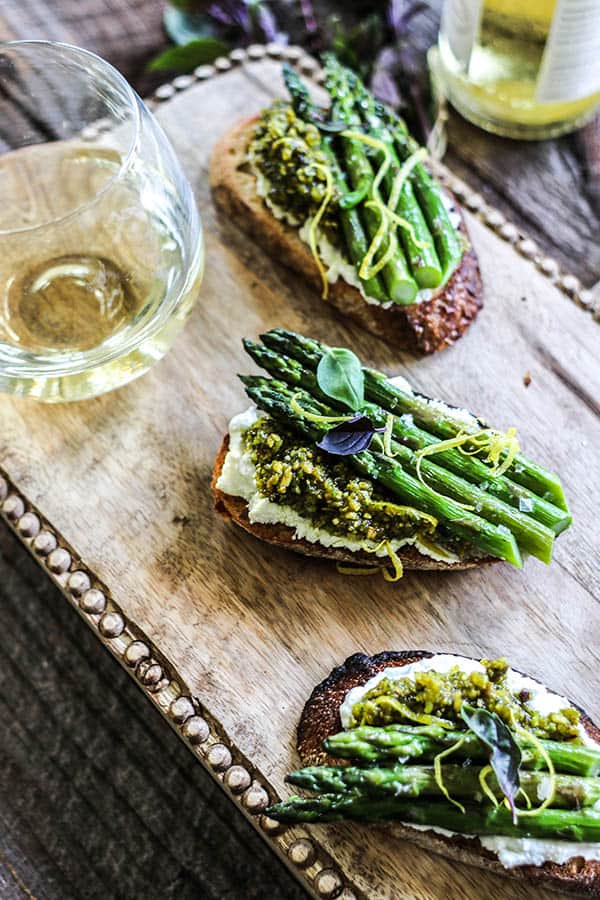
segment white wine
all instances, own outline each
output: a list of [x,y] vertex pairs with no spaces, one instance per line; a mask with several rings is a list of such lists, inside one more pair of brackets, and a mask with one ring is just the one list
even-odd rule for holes
[[2,337],[25,349],[38,351],[59,350],[85,351],[94,348],[126,326],[140,307],[142,298],[132,287],[132,278],[108,259],[80,254],[46,260],[24,274],[11,279],[5,297]]
[[0,186],[3,201],[0,225],[10,225],[10,233],[4,235],[0,265],[0,340],[27,352],[44,353],[91,350],[135,322],[139,315],[149,316],[161,301],[167,285],[178,276],[181,266],[177,241],[161,216],[160,179],[146,185],[146,199],[155,198],[146,208],[140,203],[139,183],[125,177],[111,191],[104,192],[120,171],[122,159],[114,150],[57,142],[27,147],[0,157]]
[[486,129],[508,136],[533,139],[553,136],[571,130],[592,115],[600,100],[600,4],[595,0],[445,0],[440,33],[437,72],[450,101],[465,117]]
[[[59,375],[61,361],[70,362],[81,356],[82,369],[88,369],[88,359],[95,354],[104,356],[114,346],[122,346],[155,318],[167,298],[189,292],[189,300],[177,304],[177,317],[186,316],[201,274],[188,285],[173,187],[162,173],[148,168],[130,168],[114,148],[61,141],[25,147],[0,157],[0,363],[8,364],[15,359],[53,362]],[[114,377],[121,380],[128,361],[121,358]],[[139,365],[140,350],[136,344],[131,350]],[[170,323],[167,308],[164,327]]]

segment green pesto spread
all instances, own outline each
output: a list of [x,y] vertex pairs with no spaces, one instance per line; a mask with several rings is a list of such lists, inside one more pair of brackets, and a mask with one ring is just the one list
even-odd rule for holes
[[571,740],[581,738],[578,729],[579,713],[576,709],[568,707],[545,716],[529,706],[527,693],[513,694],[506,683],[507,663],[504,659],[480,660],[486,672],[465,673],[457,666],[446,673],[431,671],[416,672],[409,678],[383,679],[351,709],[356,724],[381,726],[394,723],[449,724],[463,726],[460,711],[463,702],[483,707],[496,714],[510,726],[519,725],[533,732],[536,736],[553,740]]
[[292,507],[310,520],[313,525],[330,533],[353,539],[376,542],[420,536],[424,539],[432,537],[436,526],[416,510],[398,505],[386,499],[371,480],[358,476],[345,462],[337,461],[313,445],[304,443],[269,417],[263,417],[248,429],[243,438],[244,449],[249,452],[256,469],[256,482],[259,493],[272,502]]
[[[249,161],[268,181],[267,199],[294,216],[301,223],[317,212],[327,193],[328,185],[324,168],[329,168],[327,157],[321,149],[321,137],[317,128],[299,118],[288,103],[279,101],[263,111],[248,150]],[[334,211],[336,207],[336,192],[328,205],[321,226],[327,231],[329,238],[334,237],[338,222]]]

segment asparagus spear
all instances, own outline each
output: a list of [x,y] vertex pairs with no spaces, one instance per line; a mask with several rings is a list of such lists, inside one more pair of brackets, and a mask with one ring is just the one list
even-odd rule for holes
[[[508,529],[493,524],[467,510],[450,498],[441,496],[408,473],[400,463],[379,454],[366,451],[347,457],[349,464],[359,472],[381,483],[404,502],[432,515],[447,527],[448,531],[472,545],[485,554],[505,560],[519,568],[523,567],[521,555],[514,537]],[[295,395],[301,407],[308,412],[327,416],[332,414],[331,408],[317,402],[305,391],[292,392],[285,383],[256,376],[240,376],[249,397],[262,409],[311,440],[318,440],[327,432],[327,427],[319,423],[309,422],[294,412],[292,401]]]
[[[461,431],[469,430],[463,421],[435,405],[430,405],[427,398],[417,394],[410,394],[390,383],[386,375],[378,371],[363,367],[365,378],[365,392],[368,399],[395,415],[410,414],[418,425],[422,426],[438,438],[444,439],[454,437]],[[511,480],[568,513],[568,509],[559,477],[519,452],[509,472]],[[327,347],[313,339],[279,328],[262,335],[262,339],[268,346],[285,353],[301,362],[308,368],[315,370]],[[571,523],[569,516],[561,531]],[[490,480],[490,472],[488,468],[486,478]],[[478,427],[474,425],[470,430],[476,431]]]
[[[318,793],[341,793],[356,792],[380,796],[389,795],[404,799],[423,796],[438,796],[442,794],[432,766],[398,764],[384,768],[362,768],[354,766],[317,766],[307,767],[291,773],[285,778],[288,783]],[[600,779],[596,777],[580,777],[569,775],[557,775],[553,781],[554,789],[551,807],[568,809],[594,806],[600,799]],[[450,764],[443,767],[443,785],[452,797],[472,800],[481,793],[480,775],[481,767]],[[520,773],[520,785],[532,806],[536,806],[545,798],[549,783],[549,773],[525,771]],[[503,792],[492,772],[486,782],[497,799],[502,799]]]
[[[521,549],[548,563],[551,559],[554,533],[542,524],[455,474],[428,460],[423,460],[420,469],[423,479],[436,490],[474,508],[484,519],[508,528],[514,535]],[[289,383],[301,386],[320,400],[332,402],[320,392],[314,372],[303,368],[297,361],[292,362],[254,342],[246,340],[243,345],[253,359],[275,377],[280,376]],[[418,471],[418,460],[413,450],[403,444],[392,440],[391,449],[397,461],[401,463],[407,471],[416,476]],[[386,412],[377,405],[365,405],[361,412],[369,417],[373,424],[383,428],[387,417]],[[404,428],[399,421],[394,429],[395,434],[403,437]],[[471,458],[457,452],[456,455],[467,461]]]
[[[397,207],[394,211],[408,222],[412,228],[412,232],[401,228],[400,233],[406,256],[410,263],[411,271],[419,286],[425,288],[434,288],[440,284],[442,277],[442,270],[435,248],[433,239],[413,192],[410,182],[407,177],[402,187]],[[333,102],[338,103],[350,120],[353,115],[353,104],[355,76],[340,65],[332,54],[324,54],[326,85]],[[395,150],[393,137],[380,121],[376,121],[373,128],[369,128],[369,136],[385,142],[392,164],[384,176],[384,184],[388,201],[391,193],[395,174],[401,165]],[[365,91],[373,105],[375,99]],[[379,153],[379,164],[384,161]],[[340,140],[349,140],[343,136]]]
[[[358,272],[361,263],[368,250],[368,242],[357,209],[340,205],[339,210],[339,218],[343,233],[345,244],[350,259],[354,264]],[[329,139],[325,139],[322,143],[322,149],[328,158],[334,181],[339,190],[342,197],[348,196],[348,188],[345,177],[330,146]],[[384,303],[387,299],[387,295],[378,275],[366,280],[361,279],[366,295]]]
[[501,835],[513,837],[551,838],[582,842],[600,842],[600,811],[588,808],[580,810],[546,809],[533,817],[522,817],[513,825],[511,812],[503,807],[481,807],[467,806],[464,813],[452,804],[434,801],[415,804],[393,798],[376,798],[361,794],[342,795],[325,794],[315,798],[292,797],[286,801],[272,805],[265,811],[268,816],[280,821],[321,823],[346,819],[375,820],[395,819],[411,824],[434,826],[456,832],[479,835]]
[[[398,303],[409,304],[413,302],[416,296],[418,287],[408,268],[402,249],[398,246],[394,255],[381,271],[390,299]],[[344,137],[341,148],[344,162],[343,166],[354,189],[361,189],[367,179],[373,182],[373,171],[363,144],[355,139]],[[354,113],[351,99],[348,94],[347,87],[328,78],[327,88],[332,98],[335,117],[344,121],[349,128],[360,123],[359,117]],[[379,216],[376,210],[362,204],[361,213],[366,231],[371,241],[375,238],[380,226]],[[381,202],[379,191],[371,189],[372,198]]]
[[[463,737],[462,746],[455,751],[456,757],[475,761],[486,759],[488,754],[479,740],[474,734],[456,730],[449,730],[436,726],[415,726],[396,724],[385,726],[360,726],[332,735],[325,740],[324,747],[332,756],[369,764],[376,763],[389,764],[390,760],[400,760],[417,759],[430,760],[445,747],[450,746]],[[600,751],[580,744],[542,739],[540,742],[548,754],[558,772],[586,776],[596,776],[600,774]],[[536,770],[545,768],[545,761],[535,746],[517,737],[523,756],[522,767]]]
[[[412,273],[421,288],[435,288],[441,284],[443,275],[442,268],[435,245],[435,240],[416,198],[409,174],[402,186],[395,212],[411,224],[412,230],[399,229],[406,255],[410,262]],[[393,165],[386,173],[383,181],[388,202],[393,189],[394,178],[401,166],[401,161],[397,154],[393,136],[382,120],[375,115],[376,104],[373,96],[364,86],[353,72],[347,72],[348,82],[358,111],[363,120],[368,122],[368,133],[380,140],[387,146]],[[343,70],[339,63],[332,57],[331,65]]]
[[[393,412],[405,405],[417,422],[424,424],[442,439],[454,437],[461,431],[475,432],[478,428],[477,424],[467,428],[462,421],[458,421],[449,414],[431,409],[427,403],[427,398],[408,394],[391,384],[384,374],[373,370],[365,370],[365,388],[368,396],[377,403],[385,398],[386,403],[381,403],[388,411]],[[556,475],[519,452],[509,470],[511,479],[568,513],[568,508],[560,480]]]
[[292,101],[292,105],[297,116],[305,121],[315,125],[320,131],[334,133],[345,129],[345,122],[327,121],[326,112],[318,108],[313,102],[308,89],[296,71],[287,62],[282,65],[282,72],[284,80]]
[[[422,164],[417,164],[411,174],[411,181],[434,239],[443,270],[442,284],[446,282],[459,263],[464,252],[464,244],[450,219],[442,188]],[[374,127],[380,123],[384,124],[393,135],[399,157],[404,160],[417,150],[419,145],[410,135],[404,121],[389,109],[380,103],[371,104],[372,96],[357,78],[356,92],[359,108],[368,110],[367,126]]]

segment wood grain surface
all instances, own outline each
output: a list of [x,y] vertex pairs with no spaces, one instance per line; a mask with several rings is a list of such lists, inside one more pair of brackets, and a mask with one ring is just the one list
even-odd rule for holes
[[[487,304],[475,325],[456,347],[428,360],[416,360],[333,318],[324,302],[255,247],[230,223],[216,218],[207,189],[207,162],[214,139],[237,119],[261,108],[280,87],[277,66],[262,61],[195,86],[160,108],[159,117],[187,169],[203,215],[207,241],[207,272],[198,305],[172,353],[142,380],[117,393],[77,406],[43,407],[4,398],[1,403],[0,462],[12,479],[74,546],[86,562],[111,589],[116,600],[161,649],[276,791],[284,792],[283,775],[295,763],[293,731],[306,696],[329,669],[352,652],[419,647],[478,655],[507,655],[513,664],[568,694],[598,719],[598,552],[594,490],[598,482],[600,368],[597,358],[598,327],[527,262],[471,216],[467,221],[482,264]],[[212,461],[230,416],[246,405],[234,372],[248,370],[239,339],[281,324],[354,348],[368,363],[408,375],[423,392],[473,408],[502,427],[517,425],[526,451],[561,473],[575,518],[575,527],[559,540],[552,568],[531,559],[522,573],[503,565],[460,575],[408,575],[398,587],[376,580],[341,578],[330,566],[273,550],[214,518],[208,488]],[[434,858],[410,845],[379,840],[377,832],[352,825],[312,829],[360,891],[369,897],[396,896],[429,900],[442,896],[516,898],[546,895]]]

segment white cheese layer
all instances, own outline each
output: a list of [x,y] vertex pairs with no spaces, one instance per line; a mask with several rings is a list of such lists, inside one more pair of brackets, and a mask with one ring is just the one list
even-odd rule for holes
[[[460,425],[468,430],[479,430],[480,426],[479,420],[469,411],[463,408],[450,406],[442,401],[434,399],[426,399],[427,406],[434,411],[438,412],[442,415],[452,418]],[[412,387],[406,378],[402,375],[398,375],[393,377],[388,378],[388,382],[402,391],[409,394],[414,394]]]
[[[561,864],[576,856],[589,860],[600,860],[600,843],[581,843],[561,840],[496,836],[482,836],[478,838],[483,847],[496,855],[505,868],[527,865],[541,865],[548,860]],[[450,654],[437,654],[432,657],[419,660],[402,667],[389,667],[371,678],[364,684],[351,689],[346,695],[340,707],[340,718],[344,729],[353,727],[352,708],[369,691],[385,678],[410,677],[417,672],[433,670],[444,674],[456,666],[466,673],[484,671],[482,664],[476,660]],[[507,682],[510,690],[516,693],[524,689],[530,693],[529,706],[545,715],[571,705],[566,698],[549,690],[542,684],[509,668],[507,675]],[[429,830],[451,837],[455,832],[433,826],[423,826],[405,822],[405,826],[425,831]],[[590,738],[584,728],[580,726],[581,739],[586,745],[598,749],[598,744]],[[475,837],[469,833],[466,837]]]
[[[526,865],[540,866],[549,861],[562,864],[575,857],[582,857],[587,860],[600,860],[600,844],[535,838],[514,838],[503,836],[478,836],[461,832],[461,837],[472,838],[477,837],[483,848],[495,854],[502,865],[508,869]],[[446,837],[453,837],[458,833],[439,827],[403,822],[403,825],[419,831],[431,831]]]
[[[328,547],[337,547],[356,552],[367,548],[375,551],[380,542],[364,541],[336,535],[313,525],[311,521],[289,506],[274,503],[260,494],[257,487],[255,469],[251,456],[243,447],[243,435],[252,424],[266,415],[254,407],[249,409],[233,418],[229,425],[229,449],[224,462],[221,474],[217,482],[217,487],[225,493],[245,499],[248,505],[248,518],[251,523],[276,524],[286,525],[294,529],[294,539],[302,539]],[[436,552],[432,546],[423,544],[417,539],[411,537],[400,540],[394,540],[390,542],[394,550],[398,550],[402,547],[414,544],[421,553],[435,559],[450,562],[458,561],[458,557],[448,551],[443,555]],[[388,557],[385,548],[380,548],[373,556]]]
[[483,847],[496,855],[503,866],[508,869],[525,865],[541,866],[547,861],[563,864],[575,857],[582,857],[586,860],[600,860],[600,844],[546,839],[528,838],[511,838],[503,836],[486,836],[479,838]]

